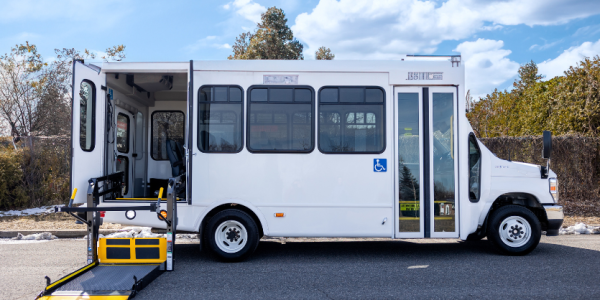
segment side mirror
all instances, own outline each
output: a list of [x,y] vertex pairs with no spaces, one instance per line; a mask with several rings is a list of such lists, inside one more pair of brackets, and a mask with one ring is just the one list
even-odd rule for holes
[[543,131],[543,141],[542,158],[546,159],[550,159],[552,148],[552,133],[549,131]]

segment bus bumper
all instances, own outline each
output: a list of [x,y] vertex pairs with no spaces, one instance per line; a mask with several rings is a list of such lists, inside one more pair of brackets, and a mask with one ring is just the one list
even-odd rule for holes
[[559,235],[559,229],[561,228],[564,218],[563,207],[560,205],[545,205],[544,208],[545,209],[548,221],[547,236],[555,236]]

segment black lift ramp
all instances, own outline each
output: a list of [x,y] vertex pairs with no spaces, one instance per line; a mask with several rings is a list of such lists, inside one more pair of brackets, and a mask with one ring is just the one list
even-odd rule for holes
[[[167,190],[167,211],[160,210],[161,200],[163,189],[161,188],[157,202],[144,206],[112,207],[97,207],[101,196],[111,199],[116,199],[120,195],[123,173],[117,173],[108,176],[90,179],[87,195],[87,207],[72,207],[72,202],[77,191],[75,188],[69,206],[56,208],[56,212],[67,212],[88,225],[87,259],[88,265],[52,283],[50,278],[46,277],[47,286],[35,299],[46,299],[50,300],[65,299],[131,299],[142,289],[163,272],[173,270],[173,249],[176,232],[176,198],[182,187],[181,180],[182,176],[169,179]],[[101,222],[100,211],[124,211],[128,217],[135,216],[135,211],[143,210],[157,212],[157,216],[167,224],[167,238],[98,238],[99,228]]]

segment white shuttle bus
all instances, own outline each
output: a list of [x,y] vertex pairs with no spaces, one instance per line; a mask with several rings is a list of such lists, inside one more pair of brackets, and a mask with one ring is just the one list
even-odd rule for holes
[[[179,179],[177,214],[179,230],[200,233],[202,247],[224,261],[244,260],[255,250],[261,237],[356,237],[481,239],[486,236],[502,253],[521,256],[534,250],[544,230],[548,235],[557,235],[563,220],[563,209],[558,203],[556,174],[547,167],[499,159],[477,140],[465,114],[465,75],[460,56],[427,57],[407,56],[403,60],[387,61],[195,61],[176,63],[104,63],[100,66],[74,61],[72,123],[72,187],[85,191],[90,179],[120,173],[120,191],[99,198],[99,206],[130,206],[134,203],[156,202],[159,189],[166,186],[170,177]],[[150,211],[138,211],[136,215],[107,210],[103,221],[164,228],[166,224]],[[545,138],[544,157],[549,159],[550,135]],[[86,203],[86,196],[83,192],[76,195],[75,203]]]

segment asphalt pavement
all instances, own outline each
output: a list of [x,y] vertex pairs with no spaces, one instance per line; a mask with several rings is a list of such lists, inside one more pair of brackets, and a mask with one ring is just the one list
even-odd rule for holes
[[[364,242],[314,242],[294,243],[261,242],[254,256],[249,261],[238,263],[223,263],[214,261],[198,248],[197,244],[176,244],[175,271],[163,274],[137,295],[136,299],[386,299],[408,298],[413,299],[557,299],[600,299],[600,235],[572,235],[555,237],[542,237],[542,241],[535,251],[524,257],[510,257],[497,254],[487,241],[463,242],[452,240],[415,240]],[[45,285],[44,276],[48,274],[54,281],[85,264],[85,245],[83,240],[63,240],[26,244],[12,244],[0,243],[0,299],[32,299]]]

